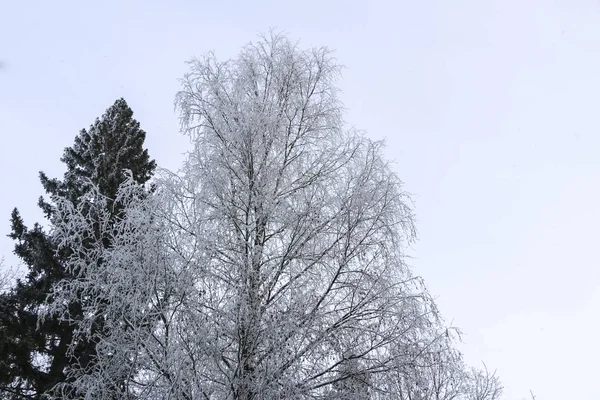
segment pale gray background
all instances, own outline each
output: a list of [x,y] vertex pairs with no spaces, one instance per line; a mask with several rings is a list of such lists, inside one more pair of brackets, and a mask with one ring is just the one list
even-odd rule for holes
[[411,252],[413,269],[425,278],[447,319],[465,330],[463,349],[469,362],[496,367],[506,387],[504,399],[521,399],[532,388],[538,400],[598,400],[600,279],[597,245],[600,222],[599,159],[600,129],[600,2],[588,0],[452,1],[236,1],[0,1],[0,253],[13,265],[12,244],[6,237],[10,210],[18,205],[28,225],[42,218],[35,204],[42,191],[36,175],[40,169],[55,177],[64,172],[59,158],[81,128],[86,127],[120,96],[125,96],[148,135],[147,148],[161,166],[177,169],[188,141],[179,134],[172,102],[188,59],[214,48],[221,59],[235,56],[242,45],[274,26],[305,46],[326,45],[336,50],[337,59],[347,67],[341,85],[349,122],[375,138],[387,138],[389,157],[395,159],[398,172],[415,199],[420,239]]

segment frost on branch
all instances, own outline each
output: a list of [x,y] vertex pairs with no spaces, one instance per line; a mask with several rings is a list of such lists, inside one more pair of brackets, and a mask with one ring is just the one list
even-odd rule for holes
[[[57,314],[63,319],[77,324],[71,347],[71,354],[80,342],[90,342],[96,345],[97,359],[89,368],[84,362],[71,364],[68,373],[70,383],[61,385],[54,390],[54,395],[59,398],[70,396],[90,398],[109,398],[117,386],[124,386],[117,391],[138,393],[135,379],[123,381],[123,377],[135,377],[143,373],[140,349],[147,345],[150,335],[159,328],[160,306],[161,296],[168,296],[167,280],[175,285],[175,280],[170,277],[163,256],[167,254],[159,248],[160,226],[156,213],[158,196],[152,197],[130,176],[120,187],[114,202],[102,195],[96,187],[92,185],[92,190],[75,205],[68,200],[57,196],[53,198],[56,205],[53,236],[61,247],[73,249],[67,267],[75,279],[61,281],[53,290],[50,307],[45,314]],[[83,319],[72,319],[72,299],[82,299]],[[112,244],[108,247],[104,246],[105,241]],[[115,218],[116,208],[119,212]]]
[[[60,201],[55,236],[75,250],[69,264],[73,272],[82,271],[80,279],[56,288],[52,310],[69,319],[68,308],[62,307],[73,293],[82,293],[90,299],[77,335],[92,335],[94,320],[101,319],[108,332],[98,337],[98,359],[92,371],[74,366],[70,373],[79,394],[86,398],[101,398],[119,384],[132,396],[150,399],[368,399],[402,398],[402,394],[426,383],[437,367],[447,365],[462,374],[434,304],[418,278],[411,275],[402,251],[415,235],[410,201],[401,183],[382,156],[382,144],[345,129],[335,83],[339,70],[327,49],[302,50],[278,35],[247,45],[237,59],[221,63],[211,55],[192,62],[177,98],[183,128],[195,145],[179,174],[163,171],[151,196],[143,195],[130,180],[119,188],[120,219],[109,225],[102,196],[92,195],[86,204],[99,212],[82,214],[67,201]],[[108,235],[111,247],[86,246],[86,237]]]

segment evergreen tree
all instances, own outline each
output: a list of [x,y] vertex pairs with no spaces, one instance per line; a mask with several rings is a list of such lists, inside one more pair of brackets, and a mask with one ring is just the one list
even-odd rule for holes
[[[95,342],[78,343],[72,355],[68,350],[74,336],[74,324],[54,318],[39,318],[53,285],[62,280],[75,278],[65,270],[64,265],[70,254],[70,249],[59,248],[37,222],[31,230],[26,227],[16,208],[11,217],[12,232],[8,235],[16,242],[14,252],[29,269],[27,276],[6,293],[0,296],[0,399],[39,399],[47,391],[57,384],[65,381],[65,369],[74,362],[84,367],[93,363]],[[65,163],[67,169],[62,180],[49,178],[42,172],[39,177],[47,195],[64,197],[76,204],[95,185],[108,200],[108,205],[114,216],[118,215],[119,206],[113,202],[119,186],[126,178],[125,170],[129,170],[135,182],[142,186],[150,179],[156,166],[144,147],[145,133],[133,116],[133,112],[124,99],[119,99],[87,130],[83,129],[75,139],[73,146],[66,148],[61,161]],[[39,204],[50,222],[56,212],[51,201],[40,198]],[[69,305],[72,317],[81,318],[83,298]],[[103,238],[89,238],[93,241]],[[95,328],[101,330],[102,325]]]

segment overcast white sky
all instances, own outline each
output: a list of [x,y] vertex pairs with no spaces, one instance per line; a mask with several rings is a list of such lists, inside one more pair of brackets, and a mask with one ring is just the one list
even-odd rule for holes
[[341,83],[348,121],[374,138],[387,138],[388,154],[415,200],[420,239],[412,251],[414,272],[424,276],[447,319],[464,330],[466,360],[496,368],[504,383],[506,400],[518,400],[533,390],[539,400],[600,400],[599,374],[600,264],[597,252],[600,222],[600,2],[591,0],[415,1],[182,1],[0,1],[0,12],[0,252],[10,264],[16,262],[8,239],[10,210],[17,205],[29,226],[42,218],[35,205],[43,190],[36,176],[41,169],[51,176],[63,176],[59,158],[81,128],[86,127],[121,95],[127,100],[146,132],[149,151],[162,167],[178,168],[188,140],[179,135],[173,100],[188,59],[214,49],[220,58],[234,57],[243,45],[272,26],[301,41],[301,46],[328,45],[347,68]]

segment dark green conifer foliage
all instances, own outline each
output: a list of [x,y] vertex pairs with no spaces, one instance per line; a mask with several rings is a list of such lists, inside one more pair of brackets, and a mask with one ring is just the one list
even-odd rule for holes
[[[0,295],[0,399],[40,399],[44,393],[58,383],[65,382],[65,368],[72,362],[87,364],[93,363],[94,343],[79,343],[73,358],[68,355],[67,350],[73,338],[73,327],[56,319],[40,320],[39,314],[54,283],[62,279],[72,279],[63,266],[69,254],[68,248],[57,252],[57,246],[38,223],[31,230],[26,227],[17,209],[11,215],[11,232],[9,236],[16,242],[14,252],[28,268],[28,274],[8,292]],[[92,183],[98,186],[102,195],[114,200],[118,188],[125,178],[125,169],[130,170],[134,179],[142,186],[151,178],[156,166],[144,147],[145,133],[133,116],[133,112],[124,99],[119,99],[87,130],[83,129],[75,139],[73,146],[66,148],[61,161],[65,163],[67,169],[62,180],[48,178],[44,173],[40,173],[40,180],[47,194],[65,197],[77,204],[80,198],[88,192]],[[54,210],[53,204],[40,197],[39,204],[49,221],[53,218]],[[80,306],[76,303],[70,305],[73,316],[81,315]],[[113,211],[119,208],[112,206]]]

